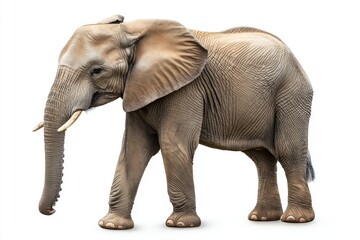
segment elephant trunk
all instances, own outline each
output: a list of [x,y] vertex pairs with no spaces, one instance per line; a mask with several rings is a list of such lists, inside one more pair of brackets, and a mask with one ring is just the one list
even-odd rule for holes
[[45,157],[45,181],[42,196],[39,205],[39,210],[42,214],[49,215],[53,214],[55,211],[53,208],[59,196],[59,192],[61,191],[61,186],[63,173],[62,172],[63,168],[64,144],[65,132],[58,133],[57,130],[56,123],[49,122],[45,121],[44,126]]
[[43,191],[41,199],[39,203],[39,210],[42,214],[49,215],[53,214],[55,211],[53,208],[59,196],[59,192],[61,191],[64,152],[64,146],[65,132],[58,132],[58,129],[68,120],[71,115],[68,105],[65,101],[71,87],[71,79],[74,79],[71,73],[65,69],[59,69],[56,79],[51,89],[46,105],[44,117],[44,133],[45,155],[45,179]]

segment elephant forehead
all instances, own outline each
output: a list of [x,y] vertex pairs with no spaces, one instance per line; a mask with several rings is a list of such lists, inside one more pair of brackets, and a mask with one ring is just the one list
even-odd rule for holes
[[88,67],[87,65],[90,63],[98,63],[96,62],[106,63],[110,65],[114,65],[121,61],[125,61],[126,57],[126,51],[118,49],[114,43],[110,41],[104,42],[100,44],[89,41],[77,41],[79,42],[72,43],[68,46],[66,46],[60,55],[59,60],[59,65],[65,65],[74,69],[78,69],[82,67]]
[[59,59],[59,65],[65,65],[70,67],[74,69],[77,69],[83,66],[87,62],[91,59],[95,59],[100,57],[97,51],[93,51],[96,50],[86,41],[76,41],[74,42],[69,42],[65,47],[61,53]]
[[123,58],[124,54],[116,52],[116,39],[113,35],[114,30],[112,25],[87,25],[83,26],[76,30],[74,34],[63,49],[60,55],[59,60],[59,65],[65,65],[77,69],[84,66],[90,62],[95,61],[112,61],[120,59],[118,58]]

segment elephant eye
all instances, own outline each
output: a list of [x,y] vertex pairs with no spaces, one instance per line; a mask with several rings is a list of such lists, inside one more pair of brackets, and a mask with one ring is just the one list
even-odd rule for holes
[[99,66],[94,66],[90,68],[90,75],[93,77],[95,77],[102,73],[103,69]]

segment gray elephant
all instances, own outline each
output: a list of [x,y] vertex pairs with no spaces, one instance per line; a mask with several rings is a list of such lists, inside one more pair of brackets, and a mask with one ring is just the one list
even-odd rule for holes
[[[188,29],[176,22],[165,20],[140,20],[124,23],[122,16],[118,15],[106,19],[97,24],[82,26],[73,35],[60,54],[56,78],[48,97],[43,121],[34,130],[44,127],[45,157],[46,164],[44,189],[39,205],[40,212],[49,216],[55,212],[53,208],[61,189],[65,130],[75,121],[82,111],[111,102],[119,97],[123,99],[123,108],[126,113],[126,125],[121,152],[118,161],[109,199],[109,213],[98,222],[101,227],[111,229],[128,229],[134,226],[131,216],[131,211],[140,180],[151,157],[161,151],[166,172],[168,192],[174,210],[166,221],[166,225],[172,227],[196,227],[202,224],[196,210],[192,165],[194,153],[199,143],[214,148],[244,152],[256,165],[259,179],[257,204],[248,216],[249,220],[258,221],[280,220],[287,222],[310,222],[315,216],[307,182],[315,178],[308,149],[308,127],[313,91],[307,76],[289,48],[277,37],[261,30],[246,27],[234,28],[221,32],[205,32]],[[277,160],[284,169],[288,184],[288,205],[283,213],[277,184],[276,169]]]

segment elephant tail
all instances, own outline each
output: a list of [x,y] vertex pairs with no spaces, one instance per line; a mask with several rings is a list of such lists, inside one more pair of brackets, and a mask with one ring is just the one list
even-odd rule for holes
[[312,165],[310,152],[308,150],[307,159],[306,174],[306,178],[308,182],[313,181],[314,181],[315,177],[315,173],[314,169]]

